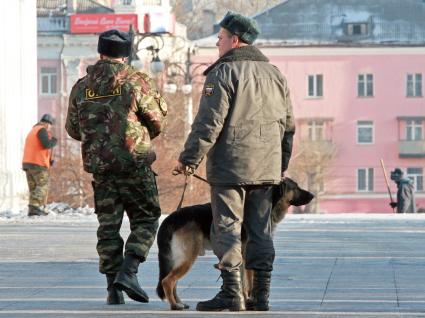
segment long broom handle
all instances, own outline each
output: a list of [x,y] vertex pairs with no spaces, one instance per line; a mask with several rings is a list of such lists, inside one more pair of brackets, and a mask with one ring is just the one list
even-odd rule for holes
[[[384,176],[387,188],[390,198],[391,203],[395,202],[394,201],[392,197],[392,195],[389,184],[387,175],[386,170],[385,168],[383,159],[380,159],[380,161]],[[393,212],[395,209],[396,208],[393,208]]]

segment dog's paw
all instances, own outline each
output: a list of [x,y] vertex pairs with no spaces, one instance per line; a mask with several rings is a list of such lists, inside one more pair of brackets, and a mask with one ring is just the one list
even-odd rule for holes
[[171,310],[182,310],[187,309],[190,307],[186,304],[182,303],[176,303],[171,305]]

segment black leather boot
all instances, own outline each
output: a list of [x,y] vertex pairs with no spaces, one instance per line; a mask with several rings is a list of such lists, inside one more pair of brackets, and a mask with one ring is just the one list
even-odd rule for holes
[[45,216],[49,214],[43,209],[36,206],[30,205],[28,205],[28,216]]
[[139,285],[137,277],[138,267],[141,261],[138,257],[131,255],[126,255],[120,270],[117,275],[113,285],[116,288],[123,291],[132,299],[136,301],[145,303],[149,302],[149,298],[145,291]]
[[270,292],[271,272],[267,271],[254,271],[253,284],[252,297],[246,301],[246,310],[259,311],[269,311],[269,296]]
[[241,276],[239,271],[229,272],[221,269],[221,276],[223,280],[223,284],[219,293],[212,299],[207,301],[199,302],[197,305],[196,310],[201,311],[220,311],[224,310],[237,311],[245,311],[245,305],[241,285]]
[[113,305],[124,304],[124,298],[122,292],[114,287],[113,284],[116,277],[116,274],[106,274],[107,280],[107,292],[108,290],[107,303],[109,305]]

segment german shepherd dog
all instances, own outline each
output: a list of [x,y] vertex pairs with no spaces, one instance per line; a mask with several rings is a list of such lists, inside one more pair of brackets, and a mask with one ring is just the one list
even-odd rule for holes
[[[159,279],[156,291],[159,297],[163,300],[166,298],[169,303],[172,310],[180,310],[187,309],[190,307],[181,301],[177,294],[177,281],[185,275],[190,269],[194,263],[198,255],[204,255],[206,249],[211,249],[210,240],[210,230],[212,222],[212,216],[211,203],[208,204],[189,206],[176,211],[167,216],[162,223],[158,231],[157,238],[159,266]],[[307,191],[300,188],[296,182],[288,178],[284,178],[280,184],[275,186],[273,190],[273,198],[271,220],[273,233],[277,225],[284,217],[290,205],[299,206],[307,204],[313,199],[314,195]],[[251,295],[253,272],[252,270],[244,270],[243,283],[244,295],[246,298]],[[246,241],[246,236],[242,228],[242,251]]]

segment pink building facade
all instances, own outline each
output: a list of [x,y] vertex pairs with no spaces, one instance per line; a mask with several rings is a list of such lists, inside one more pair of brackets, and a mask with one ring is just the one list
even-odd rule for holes
[[[386,184],[380,162],[382,158],[388,171],[400,166],[408,176],[414,180],[417,208],[425,208],[423,177],[425,166],[424,132],[425,128],[425,100],[423,96],[423,77],[425,73],[425,47],[331,48],[310,48],[264,49],[263,51],[288,79],[298,125],[297,144],[307,141],[329,141],[335,145],[335,157],[330,161],[323,183],[319,211],[331,213],[342,212],[391,212]],[[311,81],[321,77],[321,91],[311,92]],[[394,199],[396,196],[396,185],[389,179]]]

